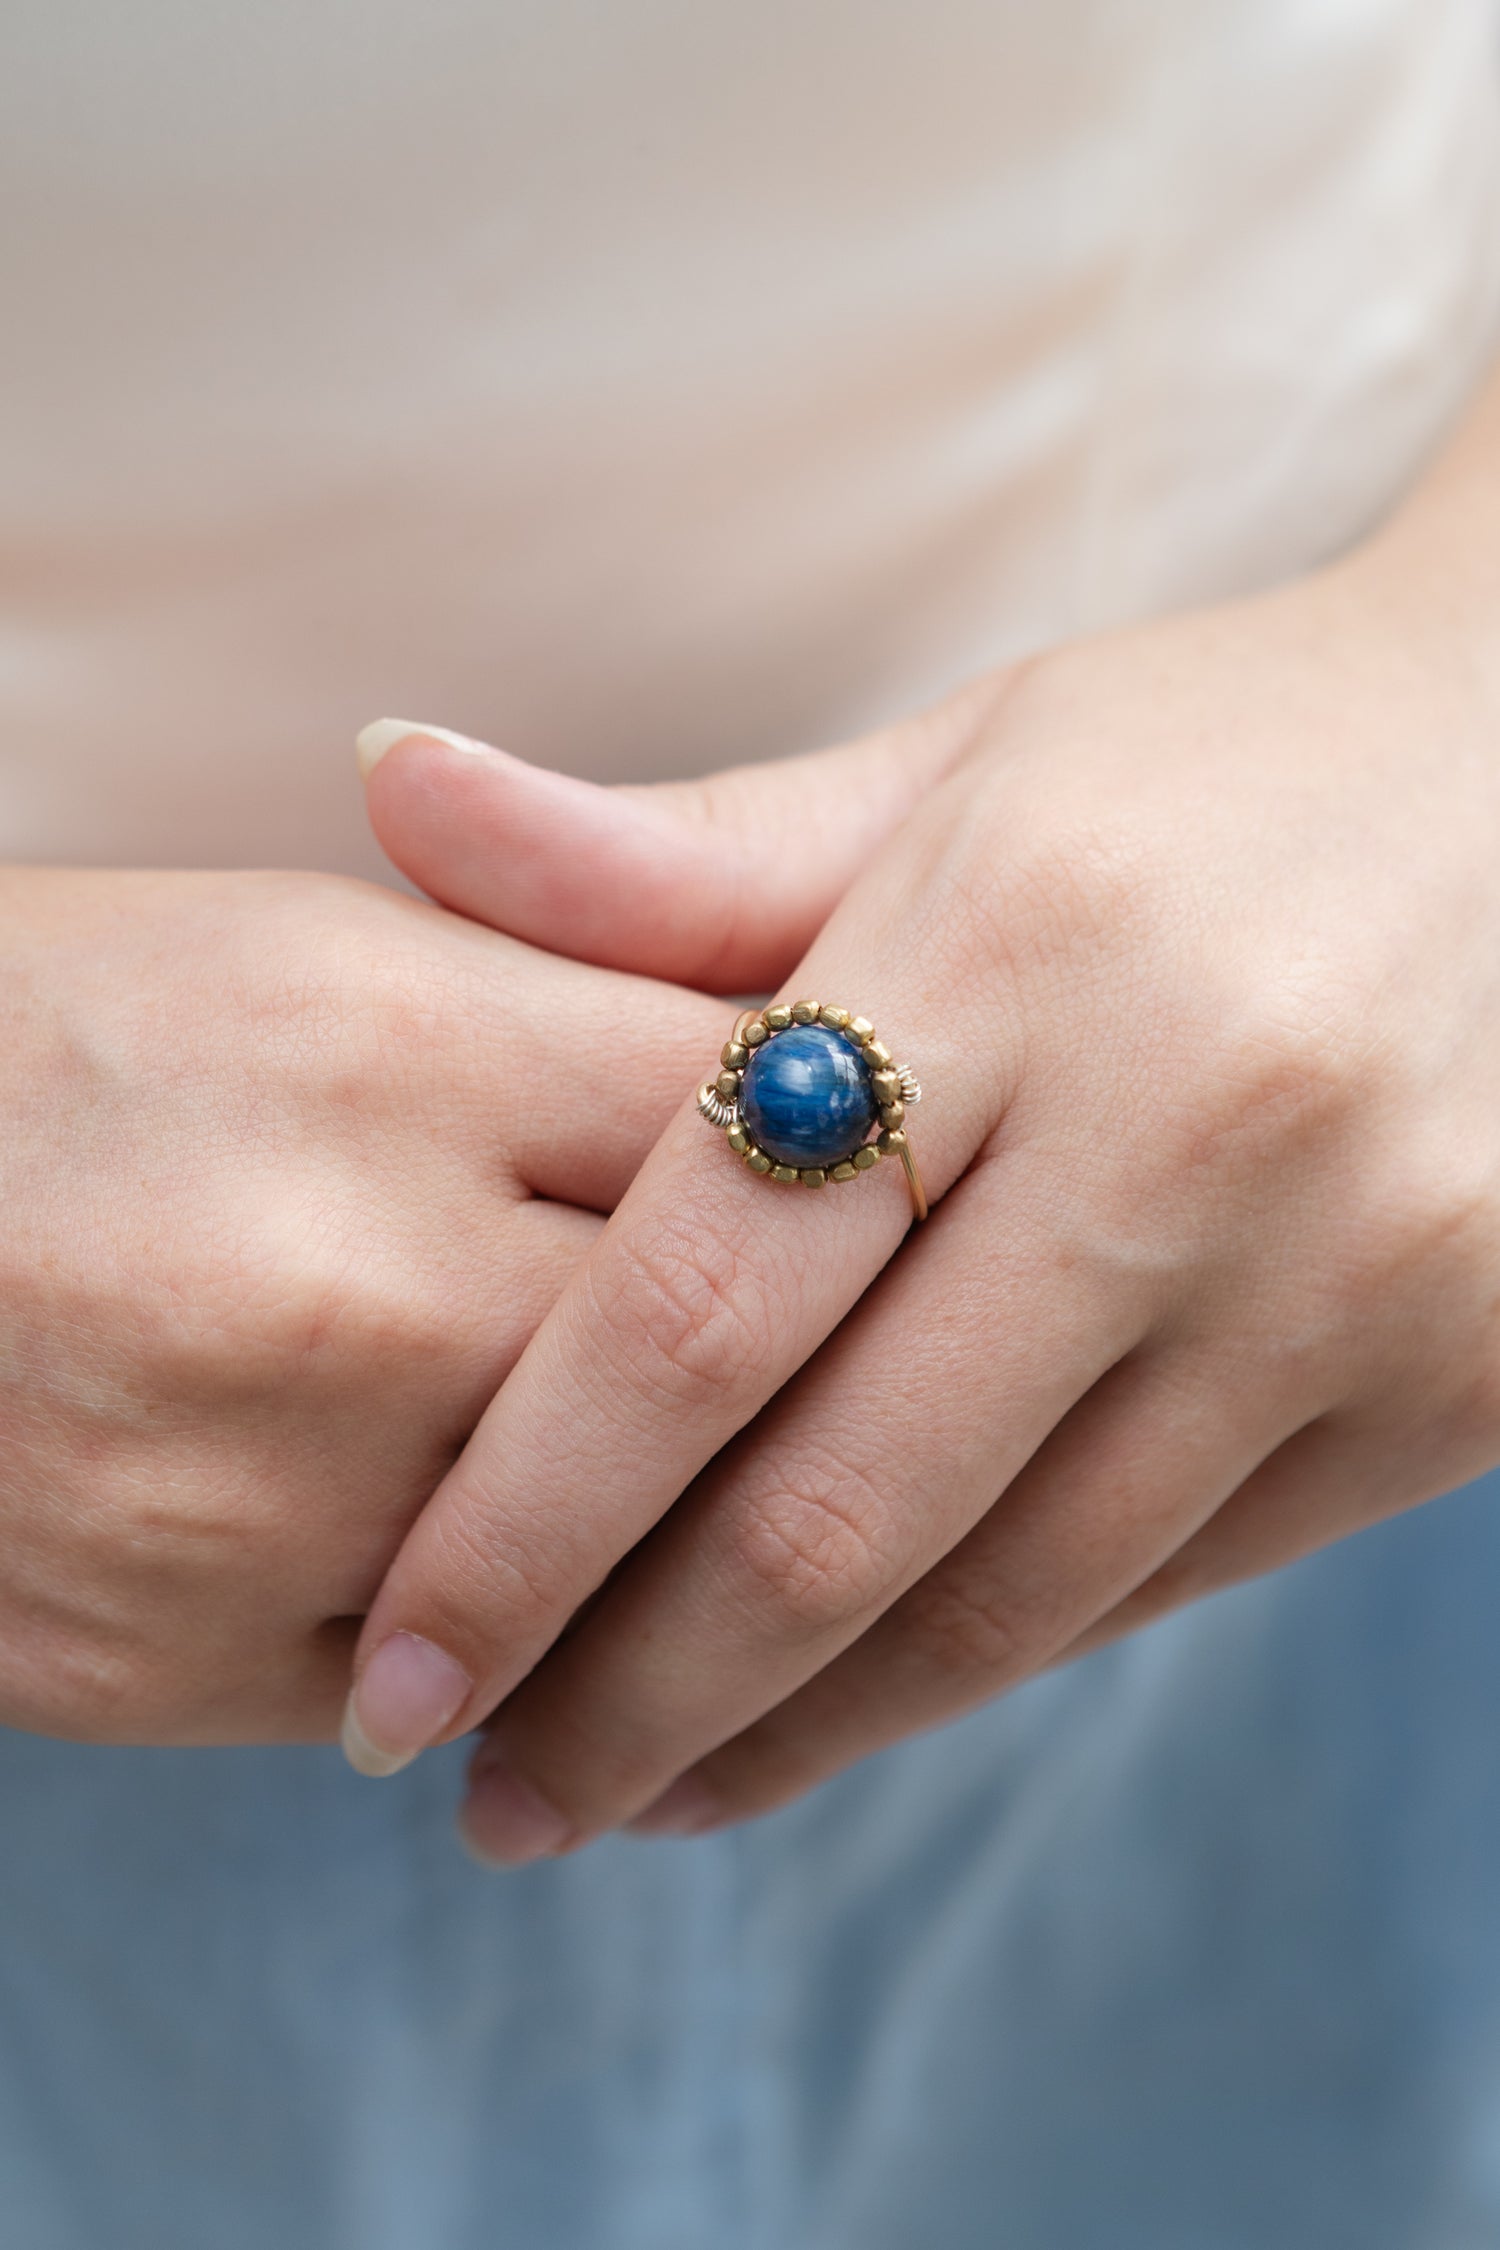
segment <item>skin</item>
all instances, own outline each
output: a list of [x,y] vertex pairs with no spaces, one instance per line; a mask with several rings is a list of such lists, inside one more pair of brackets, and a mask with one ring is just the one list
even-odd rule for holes
[[[0,1083],[0,1358],[0,1724],[84,1739],[165,1743],[326,1739],[336,1730],[360,1619],[409,1526],[671,1113],[721,1010],[696,995],[550,956],[388,891],[317,876],[10,871],[0,878],[0,948],[5,960]],[[642,1024],[630,1088],[605,1110],[577,1066],[623,1016]]]
[[[410,1632],[445,1650],[471,1684],[445,1735],[488,1721],[463,1820],[472,1847],[499,1862],[567,1849],[621,1823],[693,1831],[774,1808],[854,1760],[1215,1587],[1267,1570],[1448,1488],[1500,1460],[1500,596],[1500,416],[1492,396],[1410,504],[1354,557],[1279,592],[1051,654],[873,741],[671,792],[608,792],[424,741],[399,745],[373,777],[370,809],[388,850],[448,904],[535,940],[660,977],[839,1003],[868,1015],[928,1088],[911,1124],[935,1212],[913,1233],[898,1167],[818,1196],[755,1179],[684,1103],[405,1540],[360,1637],[355,1705],[388,1638]],[[628,869],[636,911],[609,913],[610,869]],[[710,1072],[728,1007],[684,1084]]]

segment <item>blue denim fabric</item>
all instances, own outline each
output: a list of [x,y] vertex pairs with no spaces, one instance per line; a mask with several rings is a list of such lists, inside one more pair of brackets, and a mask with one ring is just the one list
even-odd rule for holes
[[433,1756],[391,1783],[361,1782],[330,1752],[116,1752],[0,1735],[0,2242],[6,2250],[1184,2250],[1492,2250],[1500,2238],[1500,1477],[1262,1583],[1233,1592],[858,1771],[769,1823],[695,1844],[610,1841],[572,1862],[491,1878],[466,1863],[448,1837],[458,1755]]

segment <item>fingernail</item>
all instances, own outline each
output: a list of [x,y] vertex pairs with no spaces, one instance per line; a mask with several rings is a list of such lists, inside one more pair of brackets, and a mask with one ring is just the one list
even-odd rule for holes
[[429,1640],[401,1630],[382,1642],[364,1668],[346,1704],[341,1740],[345,1755],[358,1772],[373,1777],[386,1777],[406,1766],[441,1733],[467,1700],[473,1684],[456,1662]]
[[560,1851],[575,1838],[569,1822],[510,1767],[496,1747],[485,1745],[471,1766],[468,1791],[457,1818],[460,1836],[469,1853],[485,1866],[515,1868]]
[[696,1776],[690,1773],[681,1776],[655,1801],[625,1825],[630,1833],[641,1835],[691,1835],[700,1833],[724,1817],[724,1808],[717,1796]]
[[361,778],[367,781],[378,763],[396,743],[415,736],[441,741],[455,750],[469,755],[486,756],[493,754],[490,747],[444,728],[398,718],[382,718],[365,726],[356,737],[356,749]]

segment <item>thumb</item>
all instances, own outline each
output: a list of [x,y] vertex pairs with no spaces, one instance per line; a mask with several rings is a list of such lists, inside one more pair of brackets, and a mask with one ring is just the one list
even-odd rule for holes
[[700,781],[606,787],[536,766],[444,730],[388,718],[364,729],[357,742],[373,830],[394,865],[442,905],[548,950],[593,964],[728,993],[770,989],[796,963],[864,862],[918,800],[962,756],[996,697],[991,678],[918,718],[867,737],[793,759],[728,769]]

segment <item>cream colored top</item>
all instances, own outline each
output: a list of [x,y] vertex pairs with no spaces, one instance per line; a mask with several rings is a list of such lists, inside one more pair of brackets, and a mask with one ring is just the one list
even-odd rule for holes
[[1272,579],[1341,546],[1385,508],[1478,374],[1500,302],[1495,0],[756,0],[259,0],[6,0],[0,30],[0,843],[8,856],[371,867],[349,738],[380,711],[415,713],[595,775],[660,775],[808,744],[900,710],[1010,652],[1127,616]]

